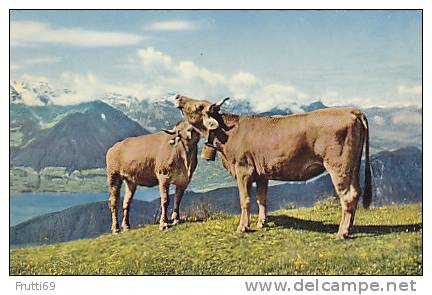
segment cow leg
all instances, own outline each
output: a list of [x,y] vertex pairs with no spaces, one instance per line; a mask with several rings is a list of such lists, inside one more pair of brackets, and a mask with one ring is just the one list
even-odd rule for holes
[[354,223],[355,215],[356,210],[358,201],[361,194],[359,174],[360,168],[361,156],[362,144],[360,144],[359,151],[358,150],[359,156],[358,164],[354,166],[352,173],[351,183],[350,188],[350,193],[352,200],[352,202],[354,203],[347,205],[352,207],[352,213],[349,224],[348,225],[347,232],[352,227]]
[[165,180],[159,180],[159,184],[161,203],[161,209],[160,226],[160,230],[164,230],[168,228],[168,223],[167,214],[169,202],[169,182]]
[[348,193],[341,197],[342,216],[340,225],[338,233],[336,237],[338,239],[343,239],[348,237],[350,228],[353,224],[356,210],[358,201],[359,191],[358,191],[351,187]]
[[176,186],[175,196],[173,212],[171,218],[173,226],[174,225],[178,224],[179,222],[180,217],[179,210],[180,203],[184,193],[185,189],[185,188],[178,186]]
[[[359,181],[359,174],[361,158],[363,143],[361,131],[361,128],[354,128],[351,130],[353,134],[348,139],[352,139],[352,144],[350,148],[345,150],[345,157],[348,162],[352,163],[351,171],[346,171],[345,175],[350,175],[350,182],[349,186],[346,186],[346,180],[342,181],[343,190],[340,196],[341,200],[342,216],[337,237],[338,239],[342,239],[348,236],[351,227],[353,226],[359,197],[361,193]],[[357,143],[354,139],[360,139]]]
[[108,174],[108,179],[109,201],[109,206],[111,211],[112,217],[112,223],[111,230],[113,234],[114,234],[118,233],[119,229],[118,221],[117,216],[117,209],[120,196],[120,192],[122,181],[120,174],[116,173],[112,174]]
[[357,186],[351,184],[353,179],[351,177],[350,173],[338,171],[341,169],[334,168],[330,163],[324,162],[324,166],[330,175],[336,192],[340,198],[341,206],[341,219],[338,232],[336,236],[337,239],[343,239],[348,237],[349,231],[350,226],[354,220],[354,217],[360,192]]
[[257,227],[262,229],[265,225],[266,219],[266,202],[268,186],[268,180],[263,178],[261,178],[256,181],[257,189],[256,195],[259,212],[258,214],[258,218]]
[[126,185],[124,198],[123,203],[123,215],[122,226],[122,230],[126,231],[130,229],[129,216],[130,204],[131,202],[137,186],[134,182],[126,181]]
[[240,223],[237,229],[237,232],[245,232],[250,230],[250,195],[252,183],[251,176],[244,174],[237,174],[236,176],[239,190],[240,200],[241,214],[240,219]]
[[359,181],[360,181],[359,176],[361,157],[362,144],[359,145],[359,149],[357,152],[359,156],[359,158],[357,164],[353,167],[352,174],[350,189],[350,195],[348,201],[347,207],[350,208],[351,214],[349,222],[347,220],[345,225],[344,223],[345,231],[349,232],[350,228],[354,225],[355,214],[358,202],[361,192]]
[[355,192],[351,192],[351,194],[358,195],[353,198],[353,204],[350,204],[348,205],[353,207],[352,212],[352,213],[348,227],[347,231],[349,232],[352,227],[353,227],[354,223],[355,215],[357,207],[358,201],[360,194],[360,190],[359,190]]

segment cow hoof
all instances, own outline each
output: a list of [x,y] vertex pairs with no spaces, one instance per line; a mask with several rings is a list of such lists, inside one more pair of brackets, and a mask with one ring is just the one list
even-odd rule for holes
[[174,219],[172,223],[172,225],[176,225],[180,223],[181,222],[177,219]]
[[258,221],[257,224],[257,228],[261,229],[267,226],[267,223],[264,221]]
[[113,235],[117,235],[118,234],[120,230],[118,229],[112,229],[112,233]]
[[249,232],[250,230],[250,228],[246,226],[239,226],[237,229],[237,233],[242,233]]
[[122,231],[124,232],[129,231],[130,227],[128,226],[122,226]]
[[161,223],[159,227],[160,231],[163,231],[168,229],[168,224],[166,223]]
[[338,233],[336,236],[336,240],[343,240],[347,238],[348,238],[348,233],[344,233],[342,234]]

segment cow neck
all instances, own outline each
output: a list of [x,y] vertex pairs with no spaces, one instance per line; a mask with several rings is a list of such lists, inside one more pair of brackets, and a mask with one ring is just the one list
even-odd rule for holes
[[198,140],[193,139],[189,142],[182,138],[181,138],[179,143],[177,143],[181,146],[177,147],[178,152],[177,152],[180,157],[181,157],[188,172],[188,177],[190,177],[191,173],[192,159],[196,153],[197,145],[199,138],[198,139]]
[[213,138],[209,138],[211,144],[215,146],[217,150],[223,153],[224,147],[227,142],[228,142],[229,138],[236,128],[235,128],[238,124],[241,117],[239,115],[231,114],[225,114],[220,114],[220,115],[217,119],[220,127],[213,133]]

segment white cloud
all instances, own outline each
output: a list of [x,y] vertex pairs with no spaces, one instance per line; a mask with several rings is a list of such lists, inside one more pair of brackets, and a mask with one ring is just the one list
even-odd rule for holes
[[23,67],[22,65],[18,64],[10,64],[10,70],[13,71],[21,70]]
[[165,21],[155,22],[145,26],[141,29],[148,31],[184,31],[197,30],[201,27],[198,23],[190,21],[182,20],[168,20],[170,21]]
[[417,112],[411,111],[402,111],[395,113],[392,117],[392,122],[395,124],[403,124],[416,125],[421,126],[422,122],[422,115]]
[[252,97],[257,90],[260,86],[260,82],[258,78],[251,73],[243,72],[239,72],[231,76],[229,83],[229,89],[233,96],[240,99],[246,99]]
[[409,86],[405,85],[402,85],[398,86],[398,93],[401,94],[408,94],[421,95],[422,93],[422,86],[420,85],[413,85]]
[[289,97],[297,93],[297,90],[293,86],[285,85],[277,83],[273,83],[266,86],[265,85],[264,91],[268,96],[278,100],[282,99],[285,97]]
[[373,122],[377,125],[381,125],[380,126],[384,124],[385,123],[385,119],[382,116],[376,115],[372,118]]
[[169,88],[178,92],[197,97],[212,98],[210,99],[217,98],[227,93],[226,79],[224,75],[199,66],[191,61],[180,61],[174,66],[172,75],[165,79],[163,77],[161,82],[169,86]]
[[10,64],[10,69],[11,71],[15,71],[22,70],[29,67],[29,66],[41,64],[50,64],[59,63],[61,60],[61,58],[52,56],[54,57],[38,57],[25,60],[21,61],[21,63],[17,64],[19,63]]
[[158,88],[149,84],[137,83],[113,84],[102,80],[93,73],[89,72],[85,74],[74,73],[70,72],[65,72],[61,74],[60,80],[53,82],[57,88],[69,88],[72,92],[54,98],[54,103],[64,105],[73,104],[101,99],[106,93],[118,93],[124,95],[129,95],[141,98],[160,98],[164,93],[160,92]]
[[51,64],[58,63],[62,60],[61,59],[60,57],[51,56],[53,57],[48,56],[46,57],[38,57],[30,59],[23,61],[23,63],[30,64]]
[[141,63],[147,70],[168,69],[171,65],[172,61],[170,56],[166,55],[165,56],[162,52],[158,51],[151,47],[144,49],[139,49],[137,53]]
[[[330,106],[357,105],[364,107],[377,106],[396,106],[404,102],[400,96],[392,100],[373,97],[353,97],[333,91],[327,91],[321,96],[312,96],[295,86],[282,81],[274,82],[268,82],[248,72],[240,71],[231,74],[221,73],[199,65],[189,60],[174,60],[171,56],[152,47],[138,49],[135,55],[127,57],[127,61],[122,67],[126,70],[133,70],[133,74],[140,76],[139,80],[122,83],[109,83],[91,73],[84,74],[70,73],[64,73],[58,82],[64,87],[75,90],[74,94],[60,97],[56,103],[67,104],[96,99],[105,93],[112,92],[135,96],[140,99],[147,99],[152,100],[164,97],[169,93],[175,92],[197,98],[204,98],[212,101],[224,97],[229,96],[235,99],[249,99],[255,111],[267,111],[274,107],[288,108],[294,111],[300,111],[299,106],[308,104],[319,99],[325,104]],[[43,62],[44,58],[35,58],[39,62]],[[397,117],[394,122],[399,122],[403,119]],[[375,123],[380,124],[379,117]],[[418,118],[411,121],[418,122]]]
[[46,23],[33,21],[12,21],[10,27],[10,42],[11,46],[30,46],[48,44],[81,47],[101,47],[122,46],[133,45],[139,43],[143,40],[143,36],[135,34],[119,32],[110,32],[89,30],[75,27],[67,28],[65,27],[55,28]]
[[321,99],[323,103],[327,106],[348,106],[371,107],[376,106],[379,107],[385,107],[389,106],[388,100],[383,99],[379,99],[375,97],[363,96],[336,95],[338,96],[323,96]]
[[129,57],[125,67],[143,71],[142,80],[133,83],[129,82],[124,84],[109,84],[96,77],[93,73],[81,74],[66,72],[62,74],[58,83],[67,88],[71,89],[74,93],[57,97],[55,103],[60,104],[69,104],[96,99],[107,92],[113,92],[135,96],[141,99],[158,99],[165,96],[169,93],[176,92],[198,98],[213,100],[227,96],[239,99],[244,98],[250,99],[254,107],[259,111],[265,111],[276,105],[287,107],[293,107],[286,105],[300,99],[304,100],[308,97],[291,85],[280,83],[266,84],[253,74],[241,71],[231,75],[225,75],[198,65],[191,61],[181,60],[176,62],[168,55],[150,47],[149,48],[139,49],[134,57]]
[[384,96],[380,95],[372,96],[359,96],[348,93],[340,93],[334,90],[331,90],[323,93],[322,96],[318,96],[323,103],[328,106],[356,106],[361,108],[376,107],[405,107],[409,106],[422,107],[421,96],[421,86],[415,86],[409,87],[404,86],[395,88],[398,92],[390,96]]
[[101,95],[105,92],[104,88],[106,87],[94,74],[90,72],[86,74],[82,74],[67,72],[63,72],[60,77],[60,80],[56,83],[58,83],[72,91],[71,93],[63,94],[55,98],[55,103],[63,105],[79,103],[82,102],[95,100],[101,97]]
[[157,81],[157,84],[163,84],[171,88],[194,82],[202,84],[202,83],[214,86],[227,83],[224,75],[216,72],[211,71],[203,67],[198,66],[194,62],[185,60],[183,61],[174,62],[171,57],[151,47],[147,48],[139,49],[136,57],[127,57],[127,63],[119,65],[117,66],[124,69],[143,70],[148,74],[143,76],[143,79],[148,80],[149,77],[152,81]]
[[[164,96],[169,92],[177,91],[181,93],[204,97],[218,97],[226,92],[226,79],[224,75],[199,66],[191,61],[182,61],[174,62],[170,56],[159,51],[151,47],[138,50],[136,57],[129,57],[127,65],[122,65],[122,68],[145,71],[140,84],[141,88],[140,98],[151,99],[157,99]],[[134,89],[137,88],[135,84]]]
[[295,102],[301,99],[303,102],[307,100],[307,95],[298,90],[291,85],[280,83],[274,83],[268,84],[264,83],[257,77],[251,73],[241,71],[231,75],[225,75],[200,66],[191,61],[173,61],[171,57],[150,47],[145,49],[138,50],[137,54],[144,70],[152,69],[153,76],[142,94],[145,97],[150,97],[157,98],[165,95],[173,91],[199,98],[215,99],[224,96],[229,96],[239,99],[250,99],[256,110],[261,111],[265,111],[275,106],[290,107],[296,106]]
[[324,94],[324,97],[330,96],[328,97],[339,97],[339,93],[336,91],[332,90],[327,92]]
[[32,83],[37,83],[39,82],[48,83],[50,82],[48,78],[44,76],[33,75],[27,74],[23,74],[21,77],[22,80]]
[[[255,99],[255,106],[257,110],[261,111],[265,111],[270,109],[273,107],[287,108],[291,108],[296,107],[299,101],[299,97],[305,95],[299,92],[294,86],[277,83],[273,83],[264,86],[260,91],[259,99]],[[298,112],[298,108],[294,110]]]
[[247,86],[254,86],[254,85],[258,84],[258,78],[252,74],[251,73],[243,72],[238,72],[231,77],[231,83],[236,85]]
[[181,61],[178,65],[176,69],[178,73],[183,79],[191,81],[194,80],[198,80],[213,86],[224,83],[226,78],[221,74],[214,72],[212,72],[205,68],[197,66],[193,62],[189,61]]

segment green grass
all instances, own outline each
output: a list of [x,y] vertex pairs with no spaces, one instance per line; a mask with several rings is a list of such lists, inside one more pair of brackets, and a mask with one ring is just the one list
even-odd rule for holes
[[[250,274],[317,274],[336,275],[340,274],[397,275],[422,275],[422,209],[421,204],[375,208],[367,210],[358,210],[352,238],[345,240],[335,240],[335,233],[340,215],[340,209],[334,205],[320,204],[314,208],[286,210],[270,213],[268,228],[244,234],[235,233],[239,216],[216,215],[206,222],[184,222],[164,232],[160,232],[157,225],[150,225],[117,235],[104,235],[96,239],[75,241],[53,245],[11,250],[11,274],[24,275],[35,274],[39,275],[52,274],[56,275],[69,274],[117,274],[121,275],[142,274],[204,274],[208,275],[223,274],[229,275]],[[256,215],[251,220],[256,223]]]

